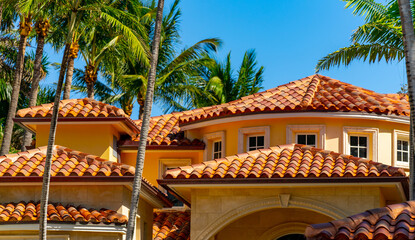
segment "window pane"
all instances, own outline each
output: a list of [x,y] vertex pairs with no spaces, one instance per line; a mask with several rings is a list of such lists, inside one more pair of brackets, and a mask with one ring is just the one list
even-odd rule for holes
[[408,151],[409,148],[408,147],[409,143],[408,145],[408,141],[402,141],[403,145],[402,147],[404,151]]
[[359,146],[365,146],[366,148],[367,144],[367,137],[359,137]]
[[351,148],[351,155],[357,157],[358,157],[358,148],[352,147]]
[[307,145],[311,146],[315,146],[316,144],[316,136],[314,135],[307,135]]
[[402,161],[405,162],[409,162],[409,154],[407,152],[403,152],[403,157]]
[[258,136],[257,139],[257,146],[264,147],[264,136]]
[[401,151],[397,151],[397,161],[403,161],[402,158],[402,152]]
[[297,143],[300,144],[306,145],[306,135],[297,135]]
[[249,137],[249,147],[255,147],[256,145],[256,137]]
[[356,136],[351,136],[350,138],[350,142],[351,146],[358,146],[358,137]]
[[400,150],[402,149],[402,142],[403,141],[399,140],[397,142],[397,149]]
[[360,148],[359,151],[359,157],[366,158],[367,158],[367,149],[365,148]]

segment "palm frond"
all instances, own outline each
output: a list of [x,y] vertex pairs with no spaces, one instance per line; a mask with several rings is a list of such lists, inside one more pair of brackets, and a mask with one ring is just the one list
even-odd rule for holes
[[404,53],[403,49],[397,48],[393,46],[389,46],[378,44],[369,44],[365,45],[355,44],[348,47],[342,48],[330,54],[319,60],[316,66],[316,71],[323,70],[327,70],[333,67],[346,66],[350,64],[353,60],[361,60],[366,61],[367,59],[369,63],[373,63],[378,61],[385,60],[386,62],[395,61],[393,60],[401,61],[404,57]]
[[402,48],[402,37],[403,37],[401,28],[396,21],[390,22],[386,21],[382,19],[374,22],[370,22],[365,24],[361,26],[356,30],[354,32],[351,37],[353,42],[362,44],[366,43],[375,44],[383,44],[391,46],[394,46],[398,48]]
[[343,0],[347,3],[346,4],[345,8],[353,8],[353,14],[359,16],[364,16],[366,20],[366,21],[370,21],[384,17],[387,12],[386,8],[383,4],[379,3],[374,0]]

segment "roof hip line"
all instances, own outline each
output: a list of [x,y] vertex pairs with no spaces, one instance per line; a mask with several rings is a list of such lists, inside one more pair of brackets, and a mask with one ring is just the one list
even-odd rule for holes
[[310,105],[312,100],[315,95],[317,89],[320,84],[321,80],[320,76],[317,74],[311,78],[310,83],[308,87],[300,104],[302,107],[306,107]]

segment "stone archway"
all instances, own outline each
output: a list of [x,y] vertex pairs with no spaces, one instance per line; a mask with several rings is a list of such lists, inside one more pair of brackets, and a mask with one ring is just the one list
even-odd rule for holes
[[342,210],[323,202],[311,199],[292,196],[288,194],[281,194],[275,197],[265,198],[259,201],[254,201],[225,212],[205,227],[194,239],[197,240],[202,240],[209,239],[215,235],[226,226],[240,218],[259,211],[274,208],[298,208],[310,210],[324,215],[334,219],[339,219],[347,217],[347,214]]

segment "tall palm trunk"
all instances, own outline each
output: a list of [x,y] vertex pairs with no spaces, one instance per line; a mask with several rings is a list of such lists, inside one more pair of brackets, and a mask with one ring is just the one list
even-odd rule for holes
[[[49,21],[46,19],[38,20],[35,26],[37,34],[37,45],[34,64],[34,75],[32,81],[30,94],[29,101],[29,107],[35,106],[37,102],[37,98],[39,83],[43,76],[42,63],[43,54],[45,39],[49,29]],[[26,151],[26,146],[30,145],[32,141],[32,132],[25,130],[22,146],[22,151]]]
[[56,93],[53,106],[52,118],[51,119],[49,136],[45,163],[42,189],[39,224],[39,239],[46,240],[47,218],[47,205],[49,196],[50,176],[51,166],[51,162],[53,151],[53,147],[55,140],[55,135],[57,127],[59,104],[62,91],[62,88],[66,70],[68,59],[68,55],[70,44],[67,44],[65,47],[64,53],[57,85]]
[[414,183],[415,177],[414,148],[415,144],[414,140],[415,114],[415,87],[415,35],[410,2],[409,0],[398,0],[400,14],[401,18],[403,35],[404,49],[405,56],[406,60],[407,78],[408,84],[408,91],[410,107],[410,192],[410,200],[415,200],[415,188]]
[[1,28],[2,20],[3,16],[4,4],[3,2],[0,2],[0,30],[1,32]]
[[143,100],[142,99],[138,99],[137,101],[139,106],[139,114],[138,118],[141,120],[143,119],[144,113],[144,105],[145,105]]
[[77,59],[79,48],[79,46],[77,42],[75,41],[73,42],[72,42],[69,54],[68,66],[67,67],[66,79],[64,88],[63,99],[69,99],[70,97],[71,88],[73,76],[74,68],[74,61],[76,57]]
[[[47,150],[44,169],[42,189],[40,205],[39,230],[39,240],[47,240],[47,208],[49,196],[50,178],[52,156],[53,150],[53,146],[55,141],[55,137],[57,125],[59,105],[62,92],[62,87],[64,80],[67,65],[70,46],[73,41],[74,35],[74,30],[77,17],[77,12],[73,10],[72,11],[68,28],[69,29],[68,34],[66,40],[66,44],[62,60],[61,66],[53,108]],[[77,9],[78,9],[81,0],[75,0],[72,5],[72,9]]]
[[24,62],[27,38],[32,28],[31,24],[31,19],[30,15],[21,18],[20,27],[19,31],[20,31],[19,53],[18,54],[16,63],[14,80],[12,93],[5,125],[3,139],[0,152],[0,156],[8,153],[10,148],[13,128],[14,123],[13,122],[17,108],[22,77]]
[[132,240],[134,235],[135,227],[135,222],[137,213],[139,198],[141,187],[142,175],[143,171],[145,154],[147,138],[149,129],[149,124],[151,115],[151,111],[153,100],[155,80],[156,76],[156,72],[160,42],[162,20],[163,14],[164,0],[159,0],[158,3],[157,13],[155,27],[154,36],[152,46],[152,54],[146,95],[144,107],[144,114],[140,134],[140,138],[136,162],[136,170],[134,178],[133,186],[130,209],[129,220],[127,226],[126,240]]

